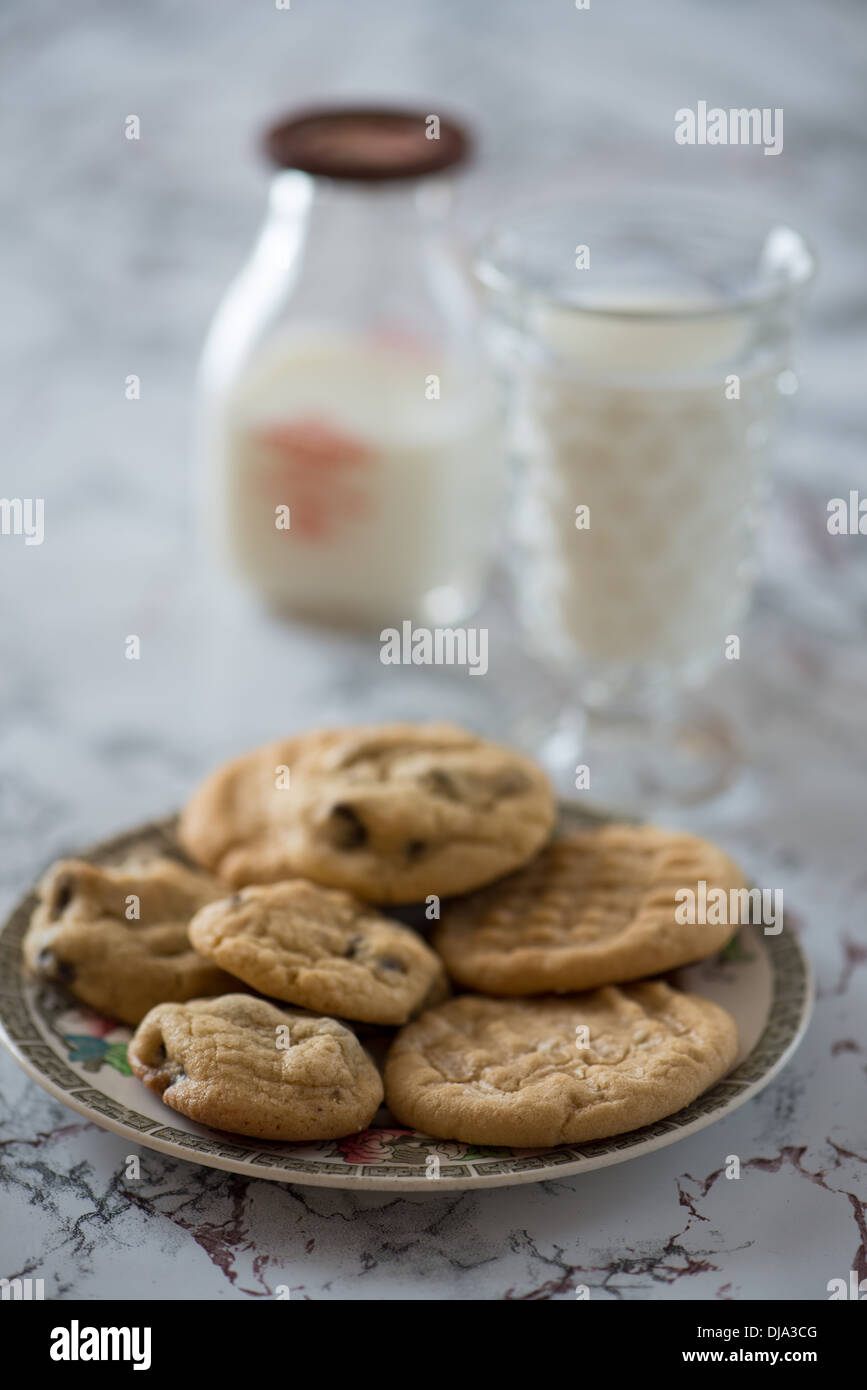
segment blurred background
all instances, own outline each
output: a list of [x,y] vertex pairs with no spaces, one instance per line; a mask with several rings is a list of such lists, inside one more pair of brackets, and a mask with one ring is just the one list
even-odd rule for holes
[[[191,457],[194,374],[207,326],[227,283],[246,259],[263,216],[269,176],[257,148],[263,125],[292,107],[342,100],[384,101],[455,113],[475,131],[478,155],[459,187],[455,224],[466,239],[516,204],[607,184],[620,193],[637,181],[703,188],[792,222],[817,246],[821,266],[799,345],[800,393],[792,400],[777,454],[778,493],[763,532],[763,579],[752,623],[752,658],[728,665],[707,695],[739,721],[756,766],[796,781],[809,759],[830,756],[803,743],[819,727],[840,754],[831,808],[847,802],[839,780],[862,775],[867,573],[863,540],[826,534],[826,500],[865,483],[863,373],[867,295],[862,265],[867,189],[865,166],[864,10],[855,0],[813,5],[620,1],[579,11],[567,0],[474,5],[296,0],[284,11],[267,0],[64,6],[9,0],[2,13],[4,215],[1,224],[3,494],[46,498],[46,543],[32,548],[6,537],[0,547],[3,647],[0,753],[6,771],[0,808],[8,881],[22,882],[22,865],[176,804],[206,766],[256,740],[325,720],[447,711],[479,723],[473,687],[523,679],[524,663],[493,635],[488,682],[420,668],[393,682],[373,643],[282,624],[239,588],[213,575],[197,548]],[[673,140],[673,112],[698,102],[784,108],[785,152],[768,158],[757,148],[682,147]],[[141,377],[141,400],[127,401],[123,384],[131,372]],[[128,634],[141,637],[141,660],[124,658]],[[129,114],[140,117],[141,139],[123,138]]]

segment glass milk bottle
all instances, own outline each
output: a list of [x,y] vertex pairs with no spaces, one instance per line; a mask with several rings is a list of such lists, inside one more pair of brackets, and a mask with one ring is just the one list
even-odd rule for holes
[[198,437],[208,535],[227,565],[275,605],[314,620],[376,628],[410,618],[451,624],[472,611],[482,596],[496,526],[501,442],[496,398],[479,345],[478,307],[471,281],[447,245],[441,220],[448,198],[440,173],[463,160],[468,142],[458,126],[438,116],[380,110],[333,110],[291,118],[268,131],[265,149],[278,171],[272,182],[267,219],[251,257],[223,298],[205,346],[200,371]]

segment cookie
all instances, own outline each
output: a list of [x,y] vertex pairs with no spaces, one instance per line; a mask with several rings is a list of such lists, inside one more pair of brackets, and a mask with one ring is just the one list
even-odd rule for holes
[[726,890],[746,886],[740,871],[722,851],[700,838],[647,826],[608,824],[597,828],[567,833],[554,840],[528,867],[502,881],[445,908],[433,940],[451,975],[464,986],[490,994],[511,995],[572,992],[657,974],[711,955],[723,947],[732,935],[732,925],[678,923],[676,891],[696,887],[699,880]]
[[44,877],[38,889],[38,900],[24,942],[24,956],[30,971],[39,978],[62,984],[74,997],[95,1010],[130,1024],[137,1024],[152,1006],[167,1000],[184,1000],[237,988],[237,983],[192,948],[186,933],[190,918],[223,891],[211,876],[164,858],[131,859],[109,868],[74,859],[57,862]]
[[306,880],[298,879],[267,886],[252,887],[203,908],[190,923],[189,936],[194,947],[204,956],[264,994],[317,1012],[369,1023],[401,1025],[425,1006],[445,998],[448,992],[443,964],[417,933],[340,890],[325,889]]
[[199,1123],[261,1139],[290,1141],[338,1138],[368,1127],[384,1097],[380,1075],[352,1032],[336,1020],[287,1011],[251,995],[231,994],[215,999],[163,1004],[149,1011],[128,1046],[132,1072],[172,1108]]
[[524,864],[537,852],[552,830],[555,812],[553,793],[545,775],[531,761],[449,724],[397,724],[311,733],[266,746],[220,768],[195,794],[181,817],[179,838],[191,856],[235,886],[303,876],[325,886],[345,889],[366,900],[387,903],[413,902],[470,891]]
[[728,1071],[736,1058],[738,1043],[735,1023],[722,1008],[699,996],[681,993],[660,982],[644,982],[623,987],[611,986],[573,997],[499,1000],[467,994],[428,1011],[400,1031],[388,1054],[385,1071],[386,1101],[397,1120],[433,1136],[472,1144],[532,1147],[584,1142],[612,1136],[655,1122],[687,1105]]

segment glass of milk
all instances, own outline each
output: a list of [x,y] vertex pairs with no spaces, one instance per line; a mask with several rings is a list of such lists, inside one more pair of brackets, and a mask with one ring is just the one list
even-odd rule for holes
[[547,728],[547,758],[562,775],[580,742],[585,765],[595,746],[607,771],[607,799],[700,799],[726,779],[733,753],[717,738],[700,740],[681,723],[682,693],[707,681],[726,659],[736,660],[755,573],[756,533],[767,483],[768,454],[779,397],[796,389],[789,356],[801,290],[813,274],[814,258],[803,238],[787,225],[735,217],[730,209],[700,199],[635,197],[592,206],[547,207],[516,216],[486,245],[478,271],[489,294],[492,351],[510,387],[515,485],[513,552],[517,599],[527,638],[563,691],[566,714]]
[[266,151],[275,166],[266,220],[250,258],[222,299],[202,354],[198,405],[198,450],[207,536],[225,565],[273,605],[309,620],[378,629],[408,619],[449,624],[472,612],[482,597],[498,523],[503,447],[501,409],[482,347],[477,287],[446,236],[444,171],[460,163],[468,143],[461,128],[444,118],[404,111],[341,108],[306,113],[275,125],[266,136]]

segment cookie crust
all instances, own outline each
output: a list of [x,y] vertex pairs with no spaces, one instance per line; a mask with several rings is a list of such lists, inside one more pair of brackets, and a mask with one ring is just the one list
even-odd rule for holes
[[408,903],[470,891],[526,863],[549,837],[555,818],[554,796],[545,774],[530,761],[448,723],[386,725],[315,732],[267,745],[218,769],[196,792],[182,814],[179,835],[187,852],[234,887],[302,876],[328,887],[343,888],[372,903]]
[[425,1006],[444,999],[449,991],[441,960],[416,933],[341,890],[328,890],[306,880],[298,879],[272,885],[251,887],[204,907],[188,927],[191,943],[202,955],[262,993],[316,1012],[369,1023],[401,1025]]
[[[386,1103],[399,1121],[434,1136],[468,1143],[532,1147],[584,1142],[624,1133],[664,1118],[687,1105],[728,1071],[736,1058],[738,1043],[735,1022],[723,1009],[703,998],[678,992],[659,981],[618,987],[612,986],[573,997],[505,1000],[467,994],[428,1011],[400,1031],[388,1055],[385,1071]],[[577,1031],[585,1027],[590,1031],[586,1047]]]
[[747,886],[739,868],[716,846],[693,835],[644,826],[609,824],[559,836],[520,872],[444,908],[432,941],[453,977],[467,988],[507,996],[579,991],[655,975],[714,954],[726,944],[735,929],[729,924],[687,924],[676,921],[677,890],[696,887],[698,880],[725,890]]
[[132,858],[107,868],[76,859],[57,861],[40,882],[38,900],[23,945],[25,961],[33,976],[63,985],[75,998],[98,1012],[136,1025],[153,1006],[168,1000],[179,1001],[223,992],[237,983],[192,948],[186,931],[193,914],[224,891],[212,876],[165,858]]
[[163,1004],[147,1013],[128,1047],[132,1072],[172,1108],[201,1124],[261,1139],[292,1141],[337,1138],[366,1129],[381,1103],[384,1089],[378,1072],[353,1033],[334,1019],[314,1017],[281,1008],[253,996],[237,994],[179,1004]]

